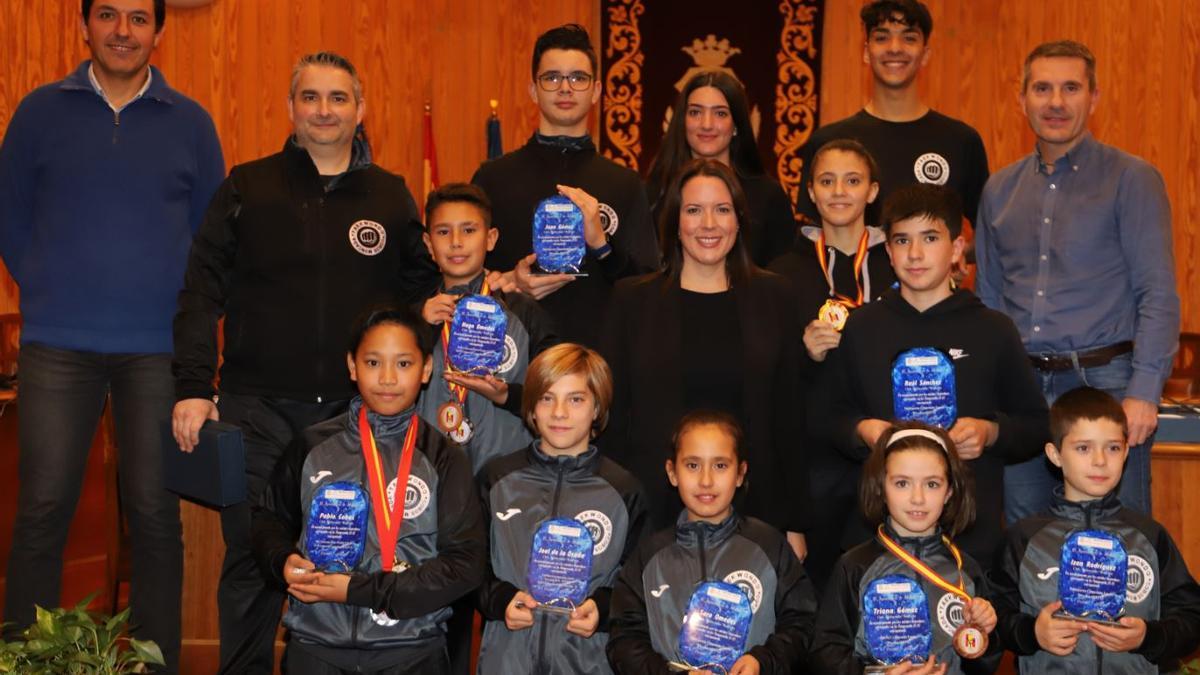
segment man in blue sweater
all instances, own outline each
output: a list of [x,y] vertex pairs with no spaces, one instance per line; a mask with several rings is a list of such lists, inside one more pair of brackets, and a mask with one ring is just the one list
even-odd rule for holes
[[130,595],[135,637],[157,641],[172,672],[179,657],[182,556],[178,499],[162,488],[159,424],[170,417],[175,394],[171,372],[172,318],[191,239],[225,170],[212,118],[196,103],[170,88],[159,70],[147,65],[165,20],[164,0],[81,0],[84,35],[92,57],[63,80],[40,87],[24,98],[12,117],[0,149],[0,255],[20,288],[23,325],[19,362],[20,394],[20,493],[6,588],[4,619],[21,628],[35,620],[34,605],[58,607],[64,544],[78,499],[90,444],[107,395],[111,395],[118,447],[121,496],[132,538],[132,583]]

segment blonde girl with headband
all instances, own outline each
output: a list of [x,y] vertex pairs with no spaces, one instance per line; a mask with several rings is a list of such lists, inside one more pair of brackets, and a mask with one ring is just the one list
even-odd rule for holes
[[813,657],[819,671],[829,673],[887,672],[891,675],[941,675],[947,673],[992,673],[1002,653],[995,640],[989,638],[996,625],[996,612],[985,598],[987,588],[980,565],[954,545],[952,538],[973,522],[975,510],[971,477],[945,430],[916,422],[894,423],[880,438],[865,463],[860,488],[861,512],[877,527],[875,538],[844,553],[835,568],[818,615]]

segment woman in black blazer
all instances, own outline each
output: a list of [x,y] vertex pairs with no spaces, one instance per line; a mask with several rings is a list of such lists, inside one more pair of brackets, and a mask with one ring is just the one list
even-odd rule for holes
[[786,533],[799,556],[803,557],[808,478],[800,440],[796,385],[801,329],[793,291],[786,280],[753,265],[740,224],[747,222],[745,197],[732,170],[718,160],[696,159],[685,165],[667,190],[659,229],[666,267],[660,272],[619,281],[611,301],[602,349],[613,370],[615,388],[609,426],[601,440],[607,454],[639,478],[645,488],[653,524],[660,528],[673,525],[681,507],[676,490],[670,487],[663,467],[670,454],[673,428],[685,412],[702,408],[723,410],[735,416],[744,428],[743,456],[749,463],[748,479],[737,506],[742,514],[763,519]]

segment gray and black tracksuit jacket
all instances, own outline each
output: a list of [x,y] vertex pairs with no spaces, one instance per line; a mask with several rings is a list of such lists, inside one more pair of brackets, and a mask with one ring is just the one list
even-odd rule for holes
[[[577,457],[544,455],[538,440],[525,449],[490,461],[479,475],[481,495],[490,525],[490,576],[479,589],[479,608],[486,622],[479,657],[479,672],[484,675],[563,675],[611,673],[605,657],[610,597],[619,569],[641,537],[646,521],[644,498],[635,478],[614,462],[600,455],[594,445]],[[566,615],[535,611],[535,624],[529,629],[510,631],[504,623],[505,610],[519,589],[527,589],[526,576],[533,536],[539,525],[550,518],[572,518],[586,525],[594,539],[592,572],[587,595],[595,602],[601,616],[597,631],[588,639],[566,632]]]
[[810,647],[817,605],[812,585],[783,534],[763,521],[733,514],[719,524],[687,521],[686,511],[682,513],[675,527],[659,531],[638,548],[624,567],[613,595],[608,656],[617,674],[669,674],[668,661],[680,661],[678,639],[683,618],[695,589],[705,581],[724,581],[738,586],[747,594],[754,612],[747,641],[747,653],[756,658],[764,675],[788,675],[798,668]]
[[[419,648],[444,648],[444,626],[451,603],[479,586],[486,569],[486,542],[469,463],[463,451],[419,419],[412,410],[393,416],[367,414],[389,483],[388,496],[399,494],[405,501],[404,518],[396,548],[396,559],[411,566],[403,572],[382,572],[373,510],[369,515],[364,555],[351,574],[346,603],[303,603],[291,597],[284,622],[294,640],[321,647],[331,661],[343,654],[352,659],[353,650],[397,650],[398,656]],[[254,508],[252,526],[256,560],[267,577],[283,585],[282,571],[287,557],[294,552],[304,555],[305,521],[312,498],[321,486],[341,481],[359,484],[369,496],[370,492],[357,423],[362,400],[355,397],[347,413],[307,429],[279,463],[272,485]],[[394,486],[403,441],[410,423],[420,424],[407,488]]]
[[[472,429],[472,435],[463,446],[472,464],[472,471],[477,474],[487,462],[493,458],[511,453],[529,445],[533,439],[520,413],[523,385],[529,361],[542,351],[558,342],[551,318],[537,302],[524,294],[493,291],[490,295],[505,309],[507,321],[504,355],[496,376],[508,383],[508,397],[504,406],[498,406],[481,394],[467,390],[465,412]],[[453,397],[443,376],[445,369],[445,359],[441,336],[441,324],[435,326],[435,347],[433,353],[433,369],[429,385],[423,390],[417,405],[420,416],[433,427],[438,429],[437,414],[439,408]],[[460,296],[480,293],[484,277],[482,273],[468,284],[439,291]]]
[[[1166,529],[1148,516],[1121,506],[1115,491],[1098,500],[1075,502],[1066,501],[1062,487],[1056,489],[1049,513],[1026,518],[1008,529],[1006,544],[990,574],[999,621],[997,631],[1005,647],[1017,653],[1020,673],[1162,673],[1178,668],[1178,661],[1200,646],[1200,588],[1188,571],[1185,561]],[[1080,530],[1101,530],[1119,537],[1129,558],[1124,616],[1141,618],[1147,623],[1143,644],[1130,652],[1107,652],[1098,647],[1087,632],[1080,632],[1074,652],[1062,658],[1040,649],[1035,633],[1036,617],[1043,607],[1059,599],[1059,571],[1062,545],[1071,533]]]
[[[893,554],[875,538],[849,550],[839,559],[823,595],[812,655],[816,673],[856,675],[864,672],[865,667],[877,663],[868,650],[862,614],[862,599],[870,582],[889,575],[903,575],[917,582],[926,593],[932,638],[932,652],[938,663],[947,663],[947,673],[993,673],[999,663],[1002,651],[994,634],[990,635],[987,653],[977,659],[963,660],[954,650],[953,637],[963,620],[965,604],[958,595],[944,590],[926,579]],[[890,525],[884,526],[889,537],[952,584],[957,584],[959,577],[958,566],[951,552],[944,544],[941,531],[922,537],[900,537]],[[966,592],[972,597],[988,597],[988,587],[980,567],[966,552],[962,552],[962,578]]]

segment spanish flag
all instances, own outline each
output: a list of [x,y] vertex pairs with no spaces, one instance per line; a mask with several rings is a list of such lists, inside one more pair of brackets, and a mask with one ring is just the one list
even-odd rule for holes
[[439,186],[436,151],[432,125],[431,104],[427,101],[424,106],[423,135],[423,194],[422,203],[427,200],[429,194]]

